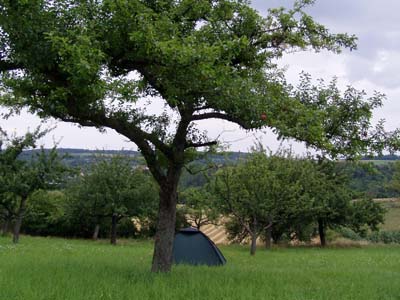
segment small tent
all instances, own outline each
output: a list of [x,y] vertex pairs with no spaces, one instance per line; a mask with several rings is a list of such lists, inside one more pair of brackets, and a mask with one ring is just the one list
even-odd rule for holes
[[173,256],[175,264],[181,264],[179,263],[194,265],[207,265],[211,266],[218,265],[224,265],[226,262],[226,260],[220,251],[214,243],[203,233],[195,228],[186,228],[179,231],[175,236],[173,250]]

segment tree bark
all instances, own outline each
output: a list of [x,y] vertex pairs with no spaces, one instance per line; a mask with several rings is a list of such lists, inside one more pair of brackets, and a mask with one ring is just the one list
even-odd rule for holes
[[324,227],[324,223],[322,219],[318,219],[318,228],[320,240],[321,247],[325,247],[326,245],[326,240]]
[[251,244],[250,253],[252,256],[255,255],[256,251],[257,235],[257,220],[255,219],[254,218],[253,223],[251,235]]
[[14,226],[13,235],[13,243],[18,243],[19,241],[20,232],[22,224],[22,220],[25,213],[27,197],[22,197],[16,218]]
[[251,236],[251,244],[250,253],[253,257],[254,254],[255,256],[256,250],[257,234],[256,233],[252,233]]
[[156,234],[155,237],[155,242],[153,258],[151,272],[168,272],[171,270],[173,257],[173,244],[175,232],[176,214],[177,193],[177,189],[180,173],[180,169],[176,169],[174,170],[170,170],[166,182],[160,186],[160,199]]
[[98,237],[100,226],[99,224],[96,224],[95,227],[93,234],[92,239],[96,241],[98,238]]
[[113,213],[112,217],[111,232],[111,239],[110,241],[112,245],[116,245],[117,243],[117,227],[118,217],[116,213]]

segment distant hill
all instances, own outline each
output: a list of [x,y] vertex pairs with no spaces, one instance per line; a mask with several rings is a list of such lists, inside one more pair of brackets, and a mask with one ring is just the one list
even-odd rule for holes
[[[105,157],[119,155],[130,157],[135,165],[146,165],[143,157],[139,151],[125,150],[92,150],[84,149],[62,148],[56,150],[60,155],[65,157],[64,161],[68,166],[75,167],[85,167],[93,163],[101,157]],[[199,165],[211,161],[216,164],[222,164],[228,161],[235,162],[242,158],[246,157],[249,153],[237,152],[230,152],[223,154],[212,154],[202,159],[196,161]],[[25,150],[21,155],[20,158],[24,160],[29,160],[42,150],[39,149]],[[44,151],[50,151],[50,149],[44,149]]]
[[[56,150],[59,154],[59,155],[64,157],[65,164],[71,167],[80,167],[84,168],[93,163],[101,157],[108,156],[121,155],[131,157],[134,164],[144,164],[144,161],[139,151],[123,150],[98,150],[76,149],[64,148],[60,148]],[[29,160],[42,150],[39,149],[35,149],[31,150],[26,150],[21,154],[20,158],[24,160]],[[51,149],[44,149],[47,153]]]
[[[366,193],[373,198],[399,197],[397,193],[388,189],[387,184],[392,178],[394,170],[393,162],[400,160],[400,157],[396,155],[387,155],[373,158],[363,158],[362,161],[366,163],[371,163],[375,166],[374,171],[368,171],[368,168],[356,167],[352,169],[348,170],[351,180],[349,187],[356,193]],[[94,163],[102,157],[110,157],[116,155],[123,155],[132,158],[132,165],[141,166],[145,166],[145,161],[140,152],[129,150],[101,150],[71,149],[61,148],[56,150],[61,156],[65,156],[64,161],[68,166],[84,169]],[[236,163],[241,159],[245,159],[249,154],[245,152],[229,152],[222,154],[212,154],[208,156],[191,163],[196,174],[192,175],[185,170],[181,179],[181,187],[196,186],[200,186],[206,183],[206,179],[203,174],[205,172],[210,176],[214,170],[206,168],[210,162],[216,165],[222,165],[228,163]],[[30,159],[41,150],[39,149],[24,151],[20,157],[26,160]],[[50,151],[48,148],[44,151]],[[205,171],[196,172],[201,170]]]

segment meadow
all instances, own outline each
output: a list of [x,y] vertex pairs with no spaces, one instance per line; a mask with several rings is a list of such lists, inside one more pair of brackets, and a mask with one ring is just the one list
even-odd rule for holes
[[36,238],[23,236],[20,245],[12,245],[9,238],[0,238],[0,300],[37,300],[142,299],[270,299],[400,299],[400,246],[374,246],[339,248],[275,248],[269,251],[260,248],[255,257],[250,257],[247,246],[224,246],[220,248],[229,262],[224,267],[188,266],[176,266],[170,274],[153,274],[149,272],[152,255],[152,243],[148,241],[122,241],[118,246],[112,246],[103,241],[96,242],[80,240],[68,240],[52,238]]

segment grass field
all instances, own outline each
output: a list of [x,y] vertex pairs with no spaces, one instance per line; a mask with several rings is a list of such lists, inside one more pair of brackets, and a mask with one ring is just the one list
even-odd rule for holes
[[328,249],[310,248],[283,248],[270,251],[259,250],[255,257],[249,256],[247,247],[229,246],[221,248],[228,261],[225,267],[201,267],[179,266],[174,268],[171,274],[151,274],[149,270],[152,252],[151,242],[126,242],[115,247],[101,242],[23,237],[20,244],[16,247],[10,243],[9,238],[0,238],[0,300],[17,300],[46,299],[50,300],[111,299],[219,299],[378,299],[400,299],[400,247],[390,246],[381,246],[361,248]]

